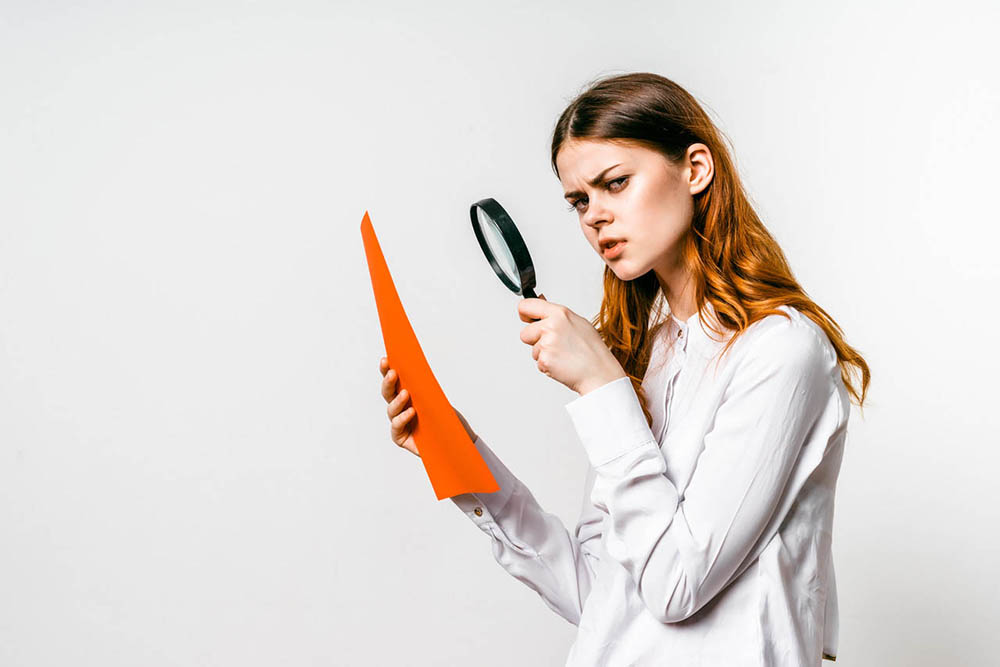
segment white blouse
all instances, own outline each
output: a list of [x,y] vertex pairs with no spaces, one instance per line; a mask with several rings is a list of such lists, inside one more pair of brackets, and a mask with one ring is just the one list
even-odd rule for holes
[[[565,405],[589,460],[581,517],[571,534],[558,517],[544,510],[480,437],[474,442],[501,487],[497,492],[461,494],[451,498],[492,540],[493,557],[507,572],[537,592],[551,609],[579,628],[566,666],[806,666],[836,659],[838,610],[831,546],[835,490],[844,448],[850,405],[830,341],[819,326],[792,307],[781,306],[784,315],[770,315],[750,326],[716,366],[712,357],[723,346],[695,315],[682,322],[671,314],[655,338],[643,384],[654,421],[650,430],[629,379],[620,377]],[[702,315],[713,319],[715,310],[707,302]]]

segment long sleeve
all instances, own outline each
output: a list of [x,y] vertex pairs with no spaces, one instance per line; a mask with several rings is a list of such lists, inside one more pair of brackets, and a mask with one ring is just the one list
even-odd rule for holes
[[590,504],[589,497],[595,474],[589,469],[584,492],[583,508],[574,533],[570,533],[558,517],[543,510],[527,487],[520,482],[497,457],[480,437],[474,443],[501,487],[494,493],[468,493],[451,497],[452,501],[491,537],[494,558],[506,571],[538,593],[549,607],[572,624],[578,625],[584,604],[592,586],[598,554],[596,546],[600,539],[604,514]]
[[702,450],[683,497],[667,475],[664,455],[645,421],[640,405],[628,377],[614,380],[565,405],[597,475],[590,497],[594,505],[608,514],[606,546],[608,556],[618,561],[630,574],[646,607],[662,623],[680,622],[696,613],[754,560],[780,526],[802,477],[791,474],[800,461],[804,442],[823,411],[833,388],[831,371],[835,362],[815,331],[791,324],[773,327],[752,341],[746,355],[734,362],[733,373],[703,441]]

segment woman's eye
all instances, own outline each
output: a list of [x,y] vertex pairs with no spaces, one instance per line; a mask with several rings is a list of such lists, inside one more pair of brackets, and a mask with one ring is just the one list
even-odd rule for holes
[[625,177],[620,177],[616,179],[614,179],[608,182],[609,187],[612,183],[617,183],[621,182],[623,186],[628,177],[627,176]]
[[[617,183],[621,186],[616,190],[612,190],[616,192],[620,191],[624,184],[627,180],[629,176],[624,176],[605,182],[606,187]],[[581,199],[569,204],[568,209],[570,211],[578,211],[578,205],[585,200]],[[609,191],[612,188],[608,187]]]

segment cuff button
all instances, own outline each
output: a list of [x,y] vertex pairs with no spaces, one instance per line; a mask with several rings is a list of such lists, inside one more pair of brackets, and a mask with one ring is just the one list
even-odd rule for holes
[[477,507],[474,509],[474,513],[478,516],[482,516],[483,512],[482,508],[481,507]]

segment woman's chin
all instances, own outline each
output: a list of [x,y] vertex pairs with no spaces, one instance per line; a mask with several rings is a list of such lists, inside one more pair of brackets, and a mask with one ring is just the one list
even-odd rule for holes
[[628,263],[617,262],[613,262],[608,264],[616,277],[623,281],[630,281],[642,276],[646,272],[637,270],[634,266]]

